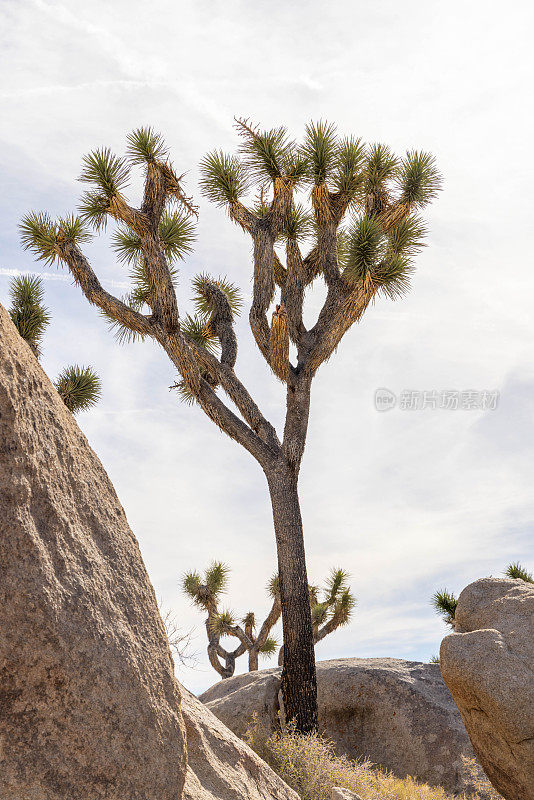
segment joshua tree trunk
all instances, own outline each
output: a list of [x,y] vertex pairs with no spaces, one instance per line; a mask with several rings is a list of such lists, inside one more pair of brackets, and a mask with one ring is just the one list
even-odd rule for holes
[[287,408],[282,452],[266,472],[272,505],[276,541],[284,642],[284,660],[282,674],[282,692],[287,719],[295,719],[297,730],[302,732],[311,731],[317,727],[317,703],[315,658],[302,520],[298,492],[298,476],[306,439],[309,415],[311,380],[302,373],[289,382],[287,389]]
[[277,546],[279,579],[284,639],[284,661],[282,675],[282,691],[286,717],[295,720],[298,731],[305,732],[315,729],[317,724],[316,677],[314,647],[304,545],[303,529],[297,487],[297,477],[288,469],[287,464],[281,463],[268,477]]

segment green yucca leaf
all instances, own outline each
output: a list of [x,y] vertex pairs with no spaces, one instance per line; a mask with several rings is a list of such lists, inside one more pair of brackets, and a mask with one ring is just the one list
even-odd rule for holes
[[513,563],[509,564],[504,573],[508,577],[514,579],[520,579],[526,582],[530,583],[534,583],[534,579],[532,573],[528,572],[518,561]]
[[416,254],[425,244],[423,240],[427,232],[426,226],[420,217],[413,215],[406,217],[399,223],[388,231],[388,242],[387,247],[389,251],[396,254],[401,254],[410,257]]
[[128,146],[127,147],[127,155],[129,160],[132,164],[153,163],[156,161],[163,161],[169,156],[162,135],[154,131],[151,126],[136,129],[127,135]]
[[213,310],[211,306],[208,294],[205,290],[206,286],[210,284],[218,287],[226,296],[233,315],[237,317],[240,313],[243,305],[240,289],[224,277],[215,278],[205,273],[201,273],[193,278],[192,285],[194,292],[193,300],[198,314],[209,316]]
[[245,168],[237,157],[215,150],[205,156],[200,164],[200,171],[201,175],[199,183],[201,191],[206,198],[217,205],[222,206],[236,202],[248,189],[248,181]]
[[440,659],[439,655],[434,655],[432,656],[431,657],[429,663],[439,664],[440,663]]
[[26,275],[12,279],[9,289],[12,304],[8,311],[11,319],[21,336],[30,346],[36,356],[40,357],[40,346],[46,328],[50,322],[50,316],[43,304],[44,293],[41,278],[32,276]]
[[280,595],[279,577],[276,572],[270,579],[267,585],[267,589],[270,596],[274,599]]
[[396,182],[401,191],[401,200],[412,206],[419,207],[425,206],[435,197],[442,187],[442,177],[436,166],[436,160],[432,154],[414,150],[409,151],[398,167],[396,178]]
[[73,214],[58,219],[58,234],[65,240],[78,244],[88,241],[92,238],[92,234],[87,228],[83,221],[80,217]]
[[182,578],[182,587],[184,592],[189,595],[191,599],[196,600],[198,596],[201,585],[201,579],[199,573],[195,571],[192,571],[184,574]]
[[347,587],[347,582],[350,576],[349,573],[341,568],[333,568],[327,581],[325,586],[326,602],[331,605],[335,601],[339,594],[343,592]]
[[264,656],[268,658],[272,657],[278,649],[279,645],[276,639],[268,637],[260,648],[259,652]]
[[99,377],[92,367],[81,367],[77,365],[73,365],[65,368],[58,377],[55,383],[56,388],[67,408],[73,413],[80,411],[86,410],[97,403],[101,395],[101,382]]
[[373,283],[379,288],[379,292],[390,299],[395,300],[405,295],[411,289],[411,279],[414,269],[411,260],[402,254],[388,253],[373,271],[372,276]]
[[140,237],[126,228],[118,228],[113,234],[111,238],[111,244],[116,253],[118,258],[121,262],[129,265],[136,261],[140,256],[142,250]]
[[109,148],[99,148],[82,157],[84,166],[79,181],[93,184],[109,199],[120,193],[127,185],[129,177],[129,168],[125,160],[114,155]]
[[349,244],[344,274],[355,284],[362,282],[370,275],[384,253],[384,240],[382,226],[375,216],[362,216],[353,223],[348,233]]
[[334,616],[338,626],[340,626],[348,624],[352,616],[353,611],[356,606],[357,602],[356,598],[353,595],[348,587],[345,587],[336,601],[334,608]]
[[46,265],[51,265],[58,259],[59,255],[57,248],[57,239],[58,231],[57,226],[46,212],[42,213],[31,212],[23,217],[19,226],[21,241],[23,248],[31,251],[38,260],[44,261]]
[[209,625],[211,630],[216,636],[221,637],[233,634],[232,633],[232,628],[234,628],[236,624],[235,618],[232,612],[228,609],[224,609],[218,614],[211,616]]
[[195,225],[189,214],[179,210],[171,213],[169,212],[164,213],[160,222],[158,232],[163,251],[168,261],[172,262],[178,259],[183,259],[186,253],[192,251],[192,245],[195,239]]
[[441,615],[444,620],[449,626],[454,627],[454,622],[458,601],[454,594],[445,589],[435,592],[431,599],[431,602],[437,613]]
[[315,218],[305,208],[302,204],[297,204],[292,211],[285,223],[283,235],[290,239],[299,241],[310,237],[316,230]]
[[43,280],[38,276],[24,275],[18,277],[14,277],[10,282],[9,289],[9,293],[13,304],[21,307],[28,306],[36,306],[41,304],[44,298]]
[[104,193],[96,191],[88,191],[83,194],[78,207],[82,221],[90,223],[97,231],[104,230],[107,224],[107,217],[109,209],[109,199]]
[[209,592],[215,597],[225,590],[227,585],[230,568],[222,562],[217,561],[213,561],[206,571],[205,576],[205,583]]
[[325,183],[330,176],[336,159],[337,147],[336,126],[325,121],[311,122],[306,125],[306,131],[304,143],[301,147],[301,151],[308,164],[309,176],[316,185]]
[[218,353],[219,344],[218,340],[211,331],[208,324],[210,319],[205,315],[201,314],[195,314],[194,316],[188,315],[181,321],[181,328],[183,333],[199,345],[214,355]]
[[398,164],[398,159],[392,152],[388,146],[380,143],[376,143],[369,146],[366,154],[365,165],[365,183],[368,191],[377,188],[382,187],[386,181],[390,179],[395,175]]
[[306,176],[307,168],[307,160],[288,137],[287,130],[284,126],[263,131],[251,127],[247,120],[236,119],[236,128],[243,139],[240,149],[244,157],[244,163],[248,174],[252,180],[261,184],[272,181],[276,178],[283,177],[290,179],[295,185]]
[[333,172],[333,184],[338,191],[349,193],[355,192],[360,186],[364,178],[363,166],[365,161],[366,151],[361,139],[352,137],[349,138],[345,137],[340,142],[337,150]]

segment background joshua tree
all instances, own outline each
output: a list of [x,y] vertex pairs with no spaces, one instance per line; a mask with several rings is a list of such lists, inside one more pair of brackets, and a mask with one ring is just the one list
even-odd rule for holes
[[[360,321],[366,309],[380,293],[395,300],[408,290],[414,257],[423,244],[425,228],[418,212],[433,199],[441,185],[432,155],[412,150],[399,159],[383,143],[366,147],[359,138],[337,136],[334,126],[322,122],[308,124],[302,144],[291,141],[284,127],[261,131],[240,120],[236,122],[241,141],[240,156],[213,151],[201,162],[201,189],[207,198],[226,209],[231,219],[251,237],[253,245],[253,285],[249,321],[260,355],[286,388],[286,418],[281,438],[235,373],[238,346],[233,323],[240,303],[236,288],[226,280],[200,275],[194,282],[196,314],[179,318],[173,262],[190,248],[193,233],[187,215],[196,211],[183,192],[161,137],[149,128],[138,129],[129,136],[126,160],[102,148],[85,157],[81,180],[91,185],[81,201],[80,217],[69,216],[54,222],[47,214],[28,214],[21,223],[22,243],[45,262],[63,261],[89,301],[102,309],[123,338],[151,337],[161,345],[179,373],[178,387],[186,399],[194,400],[211,420],[255,458],[265,473],[271,500],[277,549],[284,642],[283,697],[287,714],[303,732],[317,727],[317,701],[313,627],[309,602],[303,531],[298,492],[298,479],[307,433],[312,381],[322,363],[332,355],[350,326]],[[80,248],[89,236],[85,222],[100,231],[110,217],[119,225],[113,243],[120,258],[130,264],[133,292],[121,301],[104,290]],[[304,294],[315,280],[324,280],[328,294],[315,324],[310,329],[303,323]],[[139,210],[128,204],[124,195],[131,165],[142,165],[145,173],[144,195]],[[177,203],[180,211],[166,212],[170,201]],[[268,314],[273,303],[275,310],[269,323]],[[307,255],[300,249],[307,242]]]
[[[20,335],[29,345],[37,358],[40,358],[42,341],[46,329],[50,323],[51,318],[44,304],[44,292],[41,278],[27,275],[14,278],[10,284],[11,305],[8,312]],[[72,413],[87,409],[97,403],[101,393],[100,379],[92,367],[82,367],[74,365],[63,369],[54,384],[64,403]]]
[[[211,664],[223,679],[234,675],[236,658],[248,652],[249,671],[258,670],[259,654],[270,656],[276,652],[279,643],[269,635],[281,614],[281,604],[278,574],[272,577],[267,587],[272,600],[272,606],[256,636],[256,621],[254,612],[247,613],[239,625],[233,612],[219,607],[221,596],[227,587],[229,567],[221,562],[214,561],[205,572],[203,579],[197,571],[186,573],[182,583],[184,592],[201,608],[207,613],[205,624],[208,638],[208,656]],[[349,622],[356,602],[347,583],[348,575],[343,569],[334,569],[331,573],[323,592],[323,598],[319,599],[319,587],[309,586],[309,599],[313,629],[314,643],[320,641],[339,627]],[[225,636],[238,638],[239,646],[230,651],[221,646],[220,639]],[[279,664],[283,665],[283,646],[279,654]]]
[[[455,625],[455,617],[458,601],[454,594],[445,589],[436,592],[431,599],[432,604],[437,612],[443,619],[448,626],[454,629]],[[529,572],[517,561],[508,565],[503,574],[507,577],[514,579],[520,579],[529,583],[534,583],[534,576]]]

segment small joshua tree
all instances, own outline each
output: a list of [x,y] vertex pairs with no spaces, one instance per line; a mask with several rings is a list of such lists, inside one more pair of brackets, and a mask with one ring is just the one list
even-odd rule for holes
[[[227,587],[229,567],[221,562],[214,561],[205,572],[203,579],[197,571],[185,574],[182,584],[184,592],[201,608],[207,613],[205,624],[208,638],[208,656],[211,664],[223,679],[234,675],[236,659],[248,652],[249,671],[258,670],[259,654],[269,657],[276,652],[279,643],[269,635],[281,614],[281,605],[278,574],[272,577],[267,587],[272,600],[272,606],[256,636],[256,621],[254,612],[247,613],[239,625],[233,612],[219,607],[221,596]],[[348,623],[356,603],[348,585],[348,575],[343,569],[334,569],[329,577],[321,600],[318,586],[309,586],[309,598],[315,644],[341,626]],[[224,636],[237,638],[240,644],[233,650],[228,650],[221,645],[220,640]],[[279,654],[279,664],[283,666],[283,646]]]
[[[317,727],[317,696],[313,629],[308,592],[303,529],[298,492],[298,479],[307,436],[312,381],[321,365],[333,355],[346,332],[356,323],[380,294],[395,300],[409,290],[414,258],[423,245],[426,230],[420,213],[440,189],[440,177],[431,154],[411,150],[400,159],[384,144],[365,145],[359,138],[338,136],[334,126],[323,122],[308,124],[301,144],[291,140],[284,127],[261,131],[242,120],[235,121],[241,141],[240,156],[211,151],[201,162],[201,190],[206,198],[223,208],[253,242],[253,280],[249,322],[260,355],[286,389],[284,432],[280,437],[235,372],[238,349],[234,323],[241,304],[237,290],[227,279],[200,275],[194,282],[196,314],[179,316],[175,262],[191,248],[193,233],[188,215],[195,212],[172,165],[162,138],[148,127],[130,133],[125,160],[105,148],[86,155],[80,179],[91,187],[82,198],[79,217],[68,216],[53,222],[47,213],[28,214],[21,223],[22,243],[44,262],[59,260],[67,266],[89,302],[98,306],[124,339],[149,337],[159,343],[180,375],[177,385],[183,397],[196,403],[208,418],[252,455],[264,471],[271,501],[277,550],[284,646],[282,693],[287,716],[301,733]],[[131,267],[132,292],[121,301],[104,290],[81,248],[90,235],[86,223],[100,231],[111,218],[118,226],[113,241],[118,257]],[[306,292],[316,280],[323,280],[328,291],[314,326],[306,327],[303,311]],[[146,179],[140,209],[128,204],[125,194],[131,166],[142,165]],[[168,210],[174,200],[179,210]]]
[[[51,318],[44,304],[44,292],[41,279],[34,276],[21,276],[13,279],[10,284],[11,305],[8,312],[21,337],[27,342],[37,358],[41,356],[42,340],[46,329],[50,323]],[[54,383],[55,387],[67,408],[73,413],[86,410],[98,402],[101,392],[100,378],[91,366],[83,367],[73,365],[64,368]]]
[[[454,629],[455,625],[455,618],[458,600],[454,594],[445,589],[434,592],[431,602],[437,612],[443,619],[448,626]],[[514,579],[519,579],[529,583],[534,583],[534,576],[529,572],[517,561],[508,565],[503,574],[507,577]]]

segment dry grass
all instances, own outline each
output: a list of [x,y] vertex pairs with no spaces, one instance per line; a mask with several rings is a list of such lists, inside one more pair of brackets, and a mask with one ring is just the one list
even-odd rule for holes
[[441,788],[421,783],[410,777],[400,779],[375,767],[370,761],[353,761],[344,756],[336,756],[333,743],[316,734],[300,735],[290,728],[284,734],[268,734],[256,720],[246,735],[247,742],[303,800],[329,800],[332,788],[337,786],[351,790],[361,796],[362,800],[463,800],[502,800],[500,795],[493,789],[485,777],[481,776],[476,762],[465,761],[464,766],[475,790],[472,794],[454,797]]

